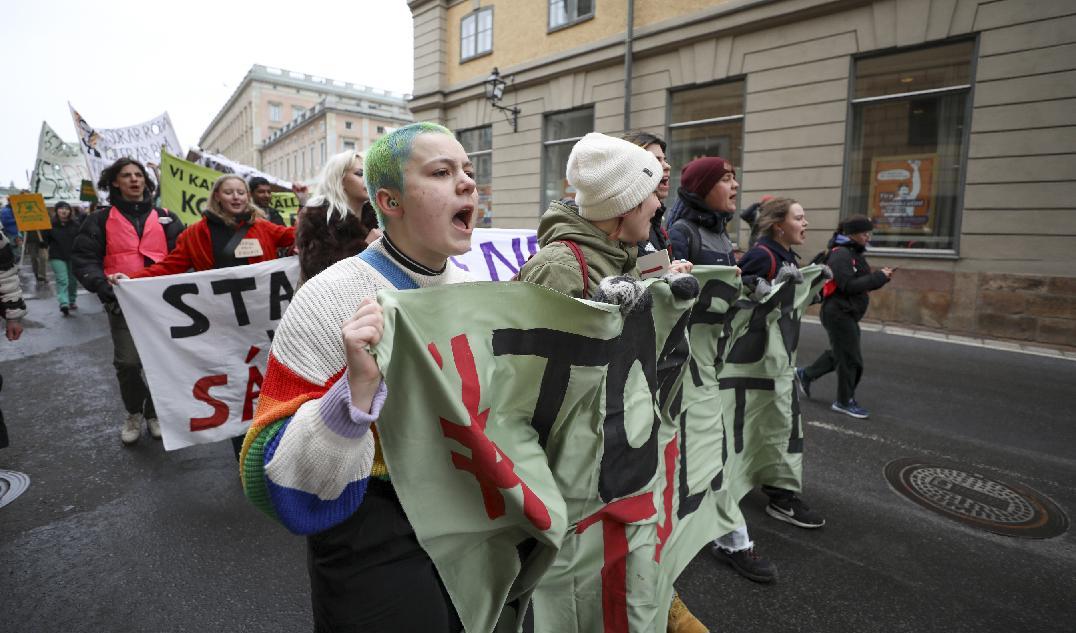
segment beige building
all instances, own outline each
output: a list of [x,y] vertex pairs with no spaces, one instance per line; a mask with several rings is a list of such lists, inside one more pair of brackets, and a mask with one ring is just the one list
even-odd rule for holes
[[[627,128],[652,131],[668,141],[675,185],[680,166],[698,155],[722,155],[737,165],[744,204],[768,194],[796,197],[808,211],[810,238],[799,250],[808,260],[822,249],[841,217],[865,212],[875,219],[871,264],[900,267],[891,284],[873,297],[870,318],[966,333],[1076,346],[1076,11],[1070,0],[712,0],[409,0],[415,23],[415,85],[411,108],[417,120],[439,120],[456,131],[467,149],[481,158],[478,172],[496,227],[534,227],[547,202],[570,193],[563,175],[573,141],[591,130],[616,134]],[[483,83],[495,67],[511,80],[500,105],[519,107],[518,128],[485,100]],[[735,226],[741,247],[747,247],[747,226]]]
[[349,148],[361,151],[386,130],[404,125],[412,120],[407,103],[408,96],[295,72],[254,64],[199,139],[199,146],[206,151],[220,154],[287,180],[308,180],[316,176],[326,157]]

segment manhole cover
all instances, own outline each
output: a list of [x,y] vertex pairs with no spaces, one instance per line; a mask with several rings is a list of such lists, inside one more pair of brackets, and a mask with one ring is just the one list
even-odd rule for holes
[[886,464],[884,471],[887,481],[898,493],[921,506],[962,523],[998,534],[1015,537],[1043,539],[1057,536],[1067,531],[1068,519],[1059,507],[1045,496],[1025,486],[1000,482],[950,466],[928,463],[912,458],[901,458]]
[[0,470],[0,508],[6,505],[22,494],[29,486],[30,480],[27,475],[14,471]]

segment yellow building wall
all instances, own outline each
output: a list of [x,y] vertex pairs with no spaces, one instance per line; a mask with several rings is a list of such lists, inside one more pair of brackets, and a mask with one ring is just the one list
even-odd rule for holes
[[[587,43],[625,34],[627,18],[627,0],[595,0],[594,18],[548,33],[548,0],[481,0],[477,3],[468,1],[458,3],[447,9],[447,86],[487,77],[494,66],[503,69],[581,47]],[[493,7],[493,50],[490,54],[460,63],[460,31],[462,18],[479,8]],[[639,29],[646,26],[681,16],[699,13],[732,0],[636,0],[634,11],[634,28]]]

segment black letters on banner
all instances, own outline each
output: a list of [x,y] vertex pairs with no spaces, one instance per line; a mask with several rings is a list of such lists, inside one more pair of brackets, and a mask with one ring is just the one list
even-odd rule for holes
[[247,278],[227,279],[213,281],[211,284],[214,294],[218,295],[228,293],[231,295],[233,306],[235,312],[236,320],[238,326],[247,326],[250,322],[249,316],[242,296],[242,292],[256,289],[256,281],[252,276]]
[[171,338],[176,339],[199,335],[207,331],[210,326],[208,318],[194,308],[184,303],[182,297],[187,294],[197,295],[199,291],[197,285],[193,283],[171,285],[162,292],[162,299],[181,312],[191,318],[192,324],[185,326],[174,326],[169,329]]
[[624,422],[624,392],[629,373],[636,360],[640,363],[652,398],[657,391],[656,370],[655,331],[652,313],[648,311],[627,315],[621,336],[608,340],[600,340],[542,328],[531,330],[504,329],[493,332],[493,350],[495,355],[529,355],[547,358],[547,363],[531,423],[539,436],[540,444],[544,447],[562,405],[572,366],[608,366],[606,381],[606,416],[603,422],[604,449],[599,474],[599,495],[606,502],[635,493],[652,479],[658,468],[657,433],[661,421],[655,412],[648,439],[638,449],[629,443]]
[[280,319],[283,311],[281,306],[285,302],[290,302],[293,296],[293,289],[284,271],[273,272],[270,278],[270,320],[275,321]]
[[735,389],[734,445],[734,449],[737,454],[743,453],[744,441],[743,437],[745,421],[746,399],[746,390],[762,390],[775,391],[775,384],[773,379],[757,378],[723,378],[719,381],[719,389]]

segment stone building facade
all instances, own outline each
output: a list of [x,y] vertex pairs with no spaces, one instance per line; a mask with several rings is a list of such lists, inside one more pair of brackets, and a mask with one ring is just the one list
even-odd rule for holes
[[[489,166],[485,188],[495,227],[535,227],[547,201],[569,193],[562,174],[573,141],[590,130],[616,134],[626,129],[646,129],[667,139],[675,176],[682,165],[698,155],[723,155],[737,165],[743,204],[767,194],[794,197],[808,210],[809,242],[798,250],[809,259],[822,249],[841,217],[864,212],[876,219],[871,264],[899,267],[892,283],[873,297],[870,318],[975,335],[1076,346],[1076,4],[1029,0],[547,0],[409,0],[415,23],[415,85],[411,108],[417,120],[443,121]],[[501,104],[520,108],[517,128],[484,97],[484,82],[494,68],[511,80]],[[741,247],[747,247],[748,226],[734,227]]]
[[326,157],[349,148],[361,151],[376,139],[378,132],[403,125],[412,120],[407,102],[409,96],[291,71],[254,64],[201,136],[198,146],[207,151],[220,154],[287,180],[308,180],[316,176]]

